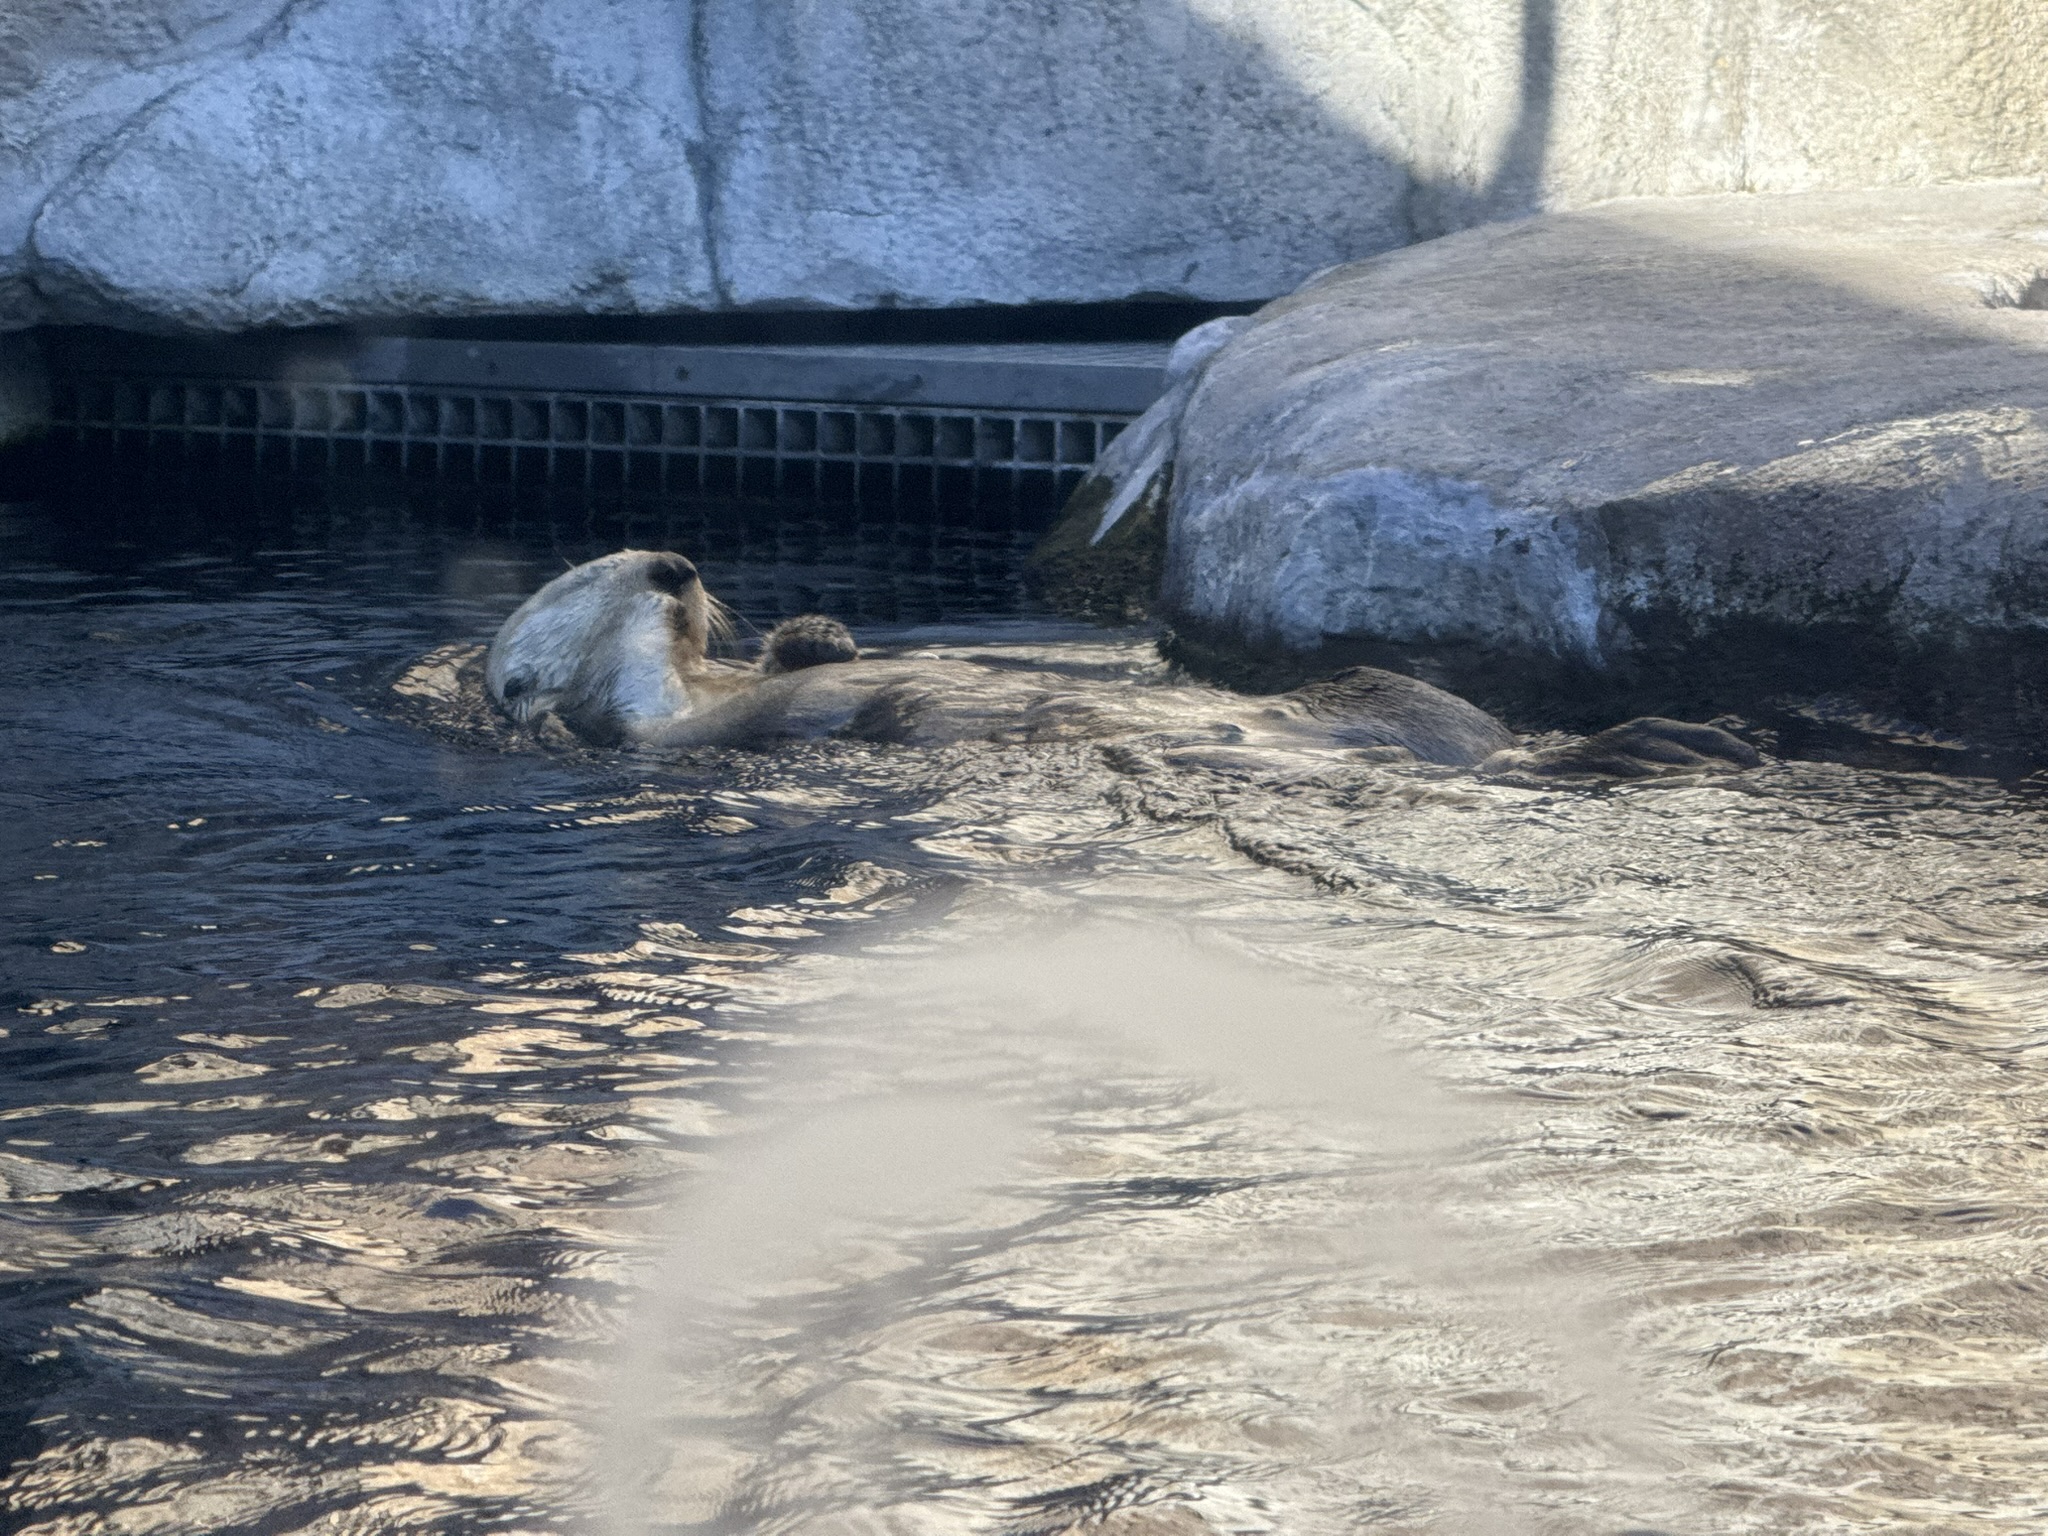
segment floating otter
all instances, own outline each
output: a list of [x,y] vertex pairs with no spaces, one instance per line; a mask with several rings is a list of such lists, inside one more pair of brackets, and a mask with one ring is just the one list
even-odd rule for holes
[[937,657],[862,659],[851,635],[835,620],[810,614],[775,626],[753,666],[715,660],[707,654],[711,637],[727,629],[724,608],[705,591],[693,564],[673,552],[626,550],[575,567],[527,599],[501,627],[488,652],[484,680],[490,699],[517,722],[536,727],[555,719],[592,744],[662,748],[746,746],[831,737],[909,744],[1058,741],[1161,733],[1179,741],[1366,748],[1440,764],[1474,767],[1496,756],[1513,772],[1623,772],[1709,766],[1749,766],[1757,760],[1750,748],[1716,728],[1645,719],[1595,754],[1515,752],[1516,739],[1499,721],[1460,698],[1403,675],[1361,666],[1276,697],[1245,697],[1214,688],[1083,677]]

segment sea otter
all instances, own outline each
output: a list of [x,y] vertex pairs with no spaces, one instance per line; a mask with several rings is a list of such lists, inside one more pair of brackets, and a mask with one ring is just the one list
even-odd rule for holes
[[1503,724],[1463,699],[1401,674],[1360,666],[1276,697],[1246,697],[1213,688],[1062,675],[939,657],[863,658],[839,621],[810,614],[776,626],[753,666],[712,659],[709,641],[728,628],[724,607],[706,592],[693,563],[673,552],[626,550],[577,566],[532,595],[503,623],[488,651],[484,680],[490,699],[518,723],[537,727],[556,719],[591,744],[661,748],[745,746],[834,737],[913,745],[981,739],[1014,743],[1162,734],[1182,741],[1380,749],[1378,754],[1462,767],[1497,761],[1519,772],[1667,772],[1676,767],[1748,767],[1758,759],[1746,745],[1714,727],[1653,720],[1631,722],[1627,737],[1573,759],[1559,749],[1516,752],[1516,738]]

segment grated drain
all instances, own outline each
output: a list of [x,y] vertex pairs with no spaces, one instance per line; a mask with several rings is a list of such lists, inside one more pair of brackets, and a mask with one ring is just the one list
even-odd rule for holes
[[101,374],[70,377],[55,390],[53,418],[60,439],[84,448],[116,448],[168,439],[209,447],[224,462],[295,473],[387,471],[482,484],[540,484],[671,493],[852,501],[969,501],[1044,513],[1061,505],[1105,446],[1134,418],[1124,414],[973,411],[798,401],[613,396],[530,391],[492,392]]

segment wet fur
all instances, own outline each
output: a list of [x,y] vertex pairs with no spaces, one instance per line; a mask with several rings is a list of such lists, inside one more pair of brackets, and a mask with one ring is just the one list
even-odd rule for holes
[[812,613],[789,619],[776,624],[764,638],[757,668],[764,676],[795,671],[814,666],[854,661],[859,658],[858,646],[847,627],[839,620]]

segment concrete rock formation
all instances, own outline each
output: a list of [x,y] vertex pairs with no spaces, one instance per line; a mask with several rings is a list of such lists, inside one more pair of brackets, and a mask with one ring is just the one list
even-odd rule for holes
[[657,309],[707,301],[713,293],[691,147],[700,135],[688,48],[673,7],[612,0],[508,6],[351,0],[205,6],[172,0],[116,11],[111,3],[72,17],[73,0],[51,0],[45,9],[66,19],[42,52],[26,50],[36,84],[8,100],[3,142],[29,146],[3,181],[16,189],[13,306],[18,316],[213,330],[372,315]]
[[1641,200],[1466,232],[1337,270],[1265,309],[1209,361],[1178,417],[1161,598],[1168,618],[1197,639],[1272,652],[1382,647],[1425,658],[1432,679],[1497,700],[1505,668],[1575,678],[1589,696],[1647,679],[1709,703],[1748,667],[1754,686],[1819,689],[1884,675],[1899,707],[1936,722],[1993,719],[2047,740],[2048,635],[2048,196],[2013,185],[1897,193]]
[[2048,11],[2029,0],[1696,0],[1450,0],[1430,7],[1321,0],[848,1],[834,6],[768,6],[745,0],[20,0],[0,16],[0,328],[50,319],[212,330],[281,323],[487,313],[639,313],[742,306],[919,306],[1176,296],[1237,300],[1286,292],[1315,269],[1494,218],[1623,195],[1915,184],[2048,172]]

